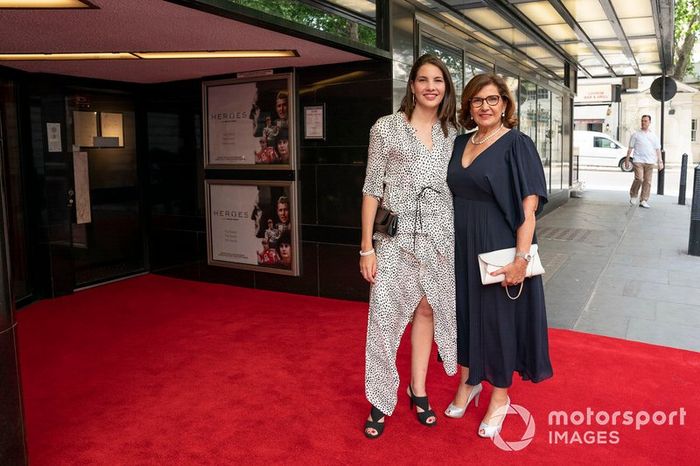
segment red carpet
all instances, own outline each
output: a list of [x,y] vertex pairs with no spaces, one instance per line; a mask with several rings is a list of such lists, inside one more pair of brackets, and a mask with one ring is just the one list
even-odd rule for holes
[[[19,312],[18,320],[29,454],[31,465],[130,464],[196,465],[205,464],[495,464],[699,464],[695,443],[700,436],[699,420],[700,354],[567,331],[551,330],[551,354],[556,376],[537,385],[516,381],[511,391],[511,400],[531,411],[536,427],[533,441],[519,452],[503,451],[491,442],[474,434],[487,405],[487,396],[461,420],[446,419],[440,412],[450,402],[457,379],[447,377],[437,363],[431,362],[428,385],[431,402],[440,414],[437,428],[423,428],[409,411],[403,381],[399,405],[380,440],[365,440],[361,429],[369,408],[363,396],[366,304],[192,282],[149,275],[37,303]],[[617,425],[589,425],[549,426],[548,412],[563,410],[579,421],[575,412],[589,409],[603,422],[616,411],[631,411],[633,417],[685,409],[684,426],[676,414],[674,425],[620,425],[625,419],[618,414]],[[526,431],[522,418],[509,414],[502,433],[505,441],[519,441]],[[404,382],[408,373],[408,340],[403,341],[398,362]],[[556,444],[550,437],[555,430],[560,435]]]

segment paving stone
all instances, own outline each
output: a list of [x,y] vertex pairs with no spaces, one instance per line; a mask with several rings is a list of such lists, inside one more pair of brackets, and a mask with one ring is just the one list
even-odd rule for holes
[[700,351],[700,333],[697,328],[683,325],[649,320],[630,318],[627,332],[625,338],[633,340],[695,351]]

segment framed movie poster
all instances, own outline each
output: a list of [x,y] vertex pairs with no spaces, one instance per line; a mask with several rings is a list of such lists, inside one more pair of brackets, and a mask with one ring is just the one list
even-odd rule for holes
[[295,182],[288,181],[205,180],[208,259],[210,265],[224,266],[294,276],[299,276],[299,263],[298,212]]
[[203,83],[204,144],[205,156],[205,168],[240,169],[294,169],[295,160],[293,90],[292,75],[290,73],[240,79],[209,81]]

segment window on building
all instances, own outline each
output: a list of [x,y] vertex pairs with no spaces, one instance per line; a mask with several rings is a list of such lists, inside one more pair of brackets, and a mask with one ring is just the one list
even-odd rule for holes
[[697,142],[697,134],[698,120],[696,119],[691,119],[691,142]]

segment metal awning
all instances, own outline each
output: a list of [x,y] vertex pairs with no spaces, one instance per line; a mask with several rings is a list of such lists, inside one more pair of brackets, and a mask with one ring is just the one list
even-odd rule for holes
[[672,63],[673,27],[673,0],[418,0],[421,4],[497,52],[508,55],[524,65],[543,70],[560,77],[564,76],[566,63],[578,69],[580,75],[590,77],[609,77],[659,75],[669,71]]

